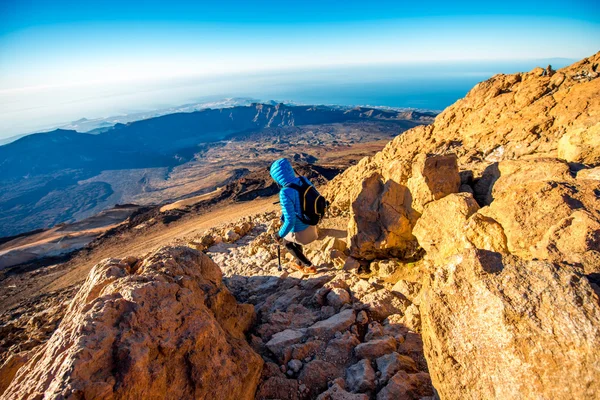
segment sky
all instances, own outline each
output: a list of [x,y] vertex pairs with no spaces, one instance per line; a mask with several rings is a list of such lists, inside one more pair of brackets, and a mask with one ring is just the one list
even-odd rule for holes
[[488,62],[552,58],[579,59],[600,51],[600,2],[596,1],[471,1],[464,2],[432,1],[425,2],[379,1],[375,2],[314,0],[292,1],[207,1],[147,0],[133,1],[5,0],[0,3],[0,109],[0,136],[34,127],[27,124],[41,106],[58,97],[61,102],[72,106],[84,98],[106,96],[107,87],[127,87],[131,90],[143,90],[151,82],[231,76],[241,77],[259,74],[288,72],[354,66],[442,63]]

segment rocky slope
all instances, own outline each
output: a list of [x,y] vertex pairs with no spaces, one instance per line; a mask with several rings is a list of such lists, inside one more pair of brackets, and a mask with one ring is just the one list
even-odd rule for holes
[[[383,151],[358,163],[333,179],[324,191],[334,205],[320,227],[320,240],[306,247],[308,256],[319,266],[317,275],[304,276],[290,268],[291,256],[283,253],[283,271],[278,269],[277,249],[270,236],[279,226],[276,213],[265,213],[211,229],[139,259],[107,260],[96,266],[65,312],[59,308],[36,315],[25,314],[4,331],[16,339],[5,344],[12,352],[0,369],[2,398],[23,398],[44,392],[48,398],[106,398],[165,397],[169,398],[344,399],[591,399],[600,392],[600,155],[597,141],[600,124],[600,53],[560,71],[535,70],[528,73],[496,76],[476,86],[467,96],[439,115],[433,125],[414,128],[390,142]],[[37,342],[15,345],[28,332],[35,333]],[[51,321],[35,325],[36,317]]]

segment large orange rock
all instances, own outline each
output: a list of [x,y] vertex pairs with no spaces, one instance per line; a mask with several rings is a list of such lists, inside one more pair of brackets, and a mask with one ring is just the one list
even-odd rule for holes
[[36,348],[30,360],[19,369],[3,396],[12,399],[46,398],[133,399],[184,399],[201,398],[224,399],[253,399],[264,361],[249,347],[244,336],[254,317],[253,305],[239,305],[223,283],[221,270],[204,254],[185,247],[167,247],[159,250],[142,260],[128,259],[124,260],[108,259],[95,266],[68,309],[63,320],[48,342]]
[[565,264],[553,264],[546,261],[526,261],[514,256],[469,248],[436,268],[422,295],[420,306],[424,347],[433,384],[442,399],[567,399],[594,399],[600,391],[600,323],[600,301],[591,284],[581,270]]
[[551,76],[543,76],[537,71],[507,75],[499,74],[477,85],[464,97],[438,115],[433,124],[414,128],[398,136],[376,155],[364,159],[335,178],[329,183],[324,193],[334,206],[348,208],[360,182],[375,172],[380,173],[385,181],[389,179],[404,185],[411,176],[413,165],[425,154],[456,154],[460,170],[472,170],[477,180],[483,175],[484,170],[498,161],[547,156],[593,166],[600,164],[600,146],[598,142],[600,111],[600,79],[578,79],[578,74],[584,71],[598,70],[600,63],[600,52],[592,56],[563,69]]
[[371,259],[389,256],[398,256],[413,252],[416,246],[416,241],[411,231],[417,216],[411,206],[411,197],[407,188],[391,180],[384,183],[380,174],[374,173],[365,179],[360,185],[361,189],[352,201],[351,212],[348,229],[348,242],[350,246],[350,255],[355,258]]

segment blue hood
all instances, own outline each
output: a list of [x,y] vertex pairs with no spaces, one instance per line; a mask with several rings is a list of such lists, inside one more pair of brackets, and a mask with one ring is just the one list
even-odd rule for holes
[[270,176],[274,179],[276,183],[283,187],[290,183],[294,182],[297,178],[296,177],[292,166],[288,160],[283,158],[277,160],[271,165],[270,170]]

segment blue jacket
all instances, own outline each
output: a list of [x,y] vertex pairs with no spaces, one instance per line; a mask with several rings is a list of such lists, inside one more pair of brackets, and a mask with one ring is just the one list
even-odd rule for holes
[[283,224],[279,231],[279,236],[284,237],[290,232],[299,232],[305,230],[309,226],[301,221],[298,217],[301,213],[300,197],[298,191],[292,188],[286,186],[293,183],[300,185],[302,183],[300,178],[296,177],[293,167],[287,159],[282,158],[277,160],[271,165],[270,174],[277,184],[282,187],[279,193],[280,204],[282,209]]

